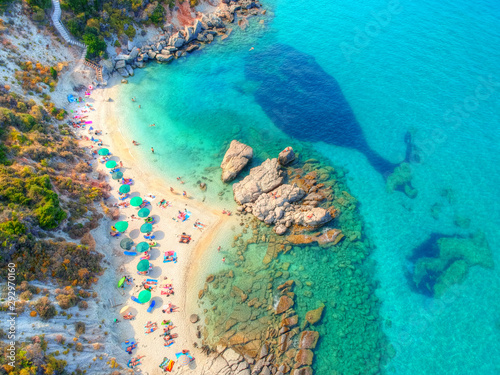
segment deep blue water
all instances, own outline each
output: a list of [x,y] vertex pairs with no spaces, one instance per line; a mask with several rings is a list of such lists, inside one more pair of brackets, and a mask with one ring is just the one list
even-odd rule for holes
[[[396,351],[396,356],[385,368],[391,374],[500,374],[500,272],[500,209],[499,205],[500,123],[500,3],[492,0],[466,1],[396,1],[340,2],[321,0],[314,2],[289,2],[274,0],[266,4],[272,10],[262,25],[254,21],[246,32],[235,30],[228,39],[167,66],[153,65],[138,73],[123,90],[122,131],[147,146],[136,151],[158,171],[185,177],[187,188],[193,189],[202,176],[209,180],[206,198],[229,208],[233,204],[229,188],[222,185],[218,166],[225,150],[224,142],[237,138],[251,144],[257,155],[255,163],[272,156],[288,145],[299,149],[305,140],[334,164],[347,168],[350,191],[359,201],[368,236],[377,248],[371,258],[377,262],[374,277],[381,283],[377,293],[381,300],[385,331]],[[453,286],[439,299],[418,292],[411,287],[406,276],[412,266],[411,255],[433,234],[470,236],[479,230],[485,234],[495,262],[495,268],[471,267],[464,281]],[[420,163],[411,162],[412,184],[419,192],[413,200],[400,192],[388,193],[385,183],[385,170],[406,158],[405,133],[412,133]],[[456,226],[457,217],[471,219],[468,229]],[[141,111],[129,104],[131,96],[136,96],[142,107]],[[148,153],[150,144],[156,151],[154,158]]]

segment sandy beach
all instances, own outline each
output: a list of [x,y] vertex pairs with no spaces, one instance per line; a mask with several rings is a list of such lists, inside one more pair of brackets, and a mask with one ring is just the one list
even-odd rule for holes
[[[140,226],[144,223],[144,219],[131,219],[131,215],[137,215],[138,208],[134,207],[120,208],[120,216],[117,220],[126,220],[130,224],[126,232],[113,239],[109,234],[109,227],[116,222],[104,219],[101,226],[109,226],[103,230],[95,230],[96,249],[112,245],[114,255],[109,269],[105,271],[107,280],[114,280],[114,284],[109,286],[111,293],[101,291],[101,299],[110,299],[111,310],[116,310],[114,316],[120,321],[114,325],[119,342],[134,339],[139,345],[130,357],[145,356],[136,369],[149,374],[159,374],[163,373],[159,366],[164,357],[175,360],[175,354],[184,349],[189,350],[193,357],[198,358],[198,365],[195,361],[189,366],[193,369],[200,365],[203,354],[192,346],[196,339],[196,329],[189,319],[191,312],[186,310],[188,298],[187,292],[188,284],[203,267],[198,261],[204,252],[209,249],[217,231],[234,221],[234,216],[228,216],[196,199],[196,192],[189,192],[187,197],[182,196],[182,186],[174,176],[156,176],[144,169],[131,153],[132,141],[125,138],[121,132],[115,114],[119,110],[114,102],[107,99],[116,97],[119,87],[119,83],[106,88],[95,89],[85,103],[74,103],[67,107],[77,113],[77,109],[86,108],[86,121],[92,121],[86,128],[76,130],[80,137],[93,136],[103,141],[102,145],[111,151],[110,160],[124,163],[120,170],[124,173],[124,177],[133,179],[129,197],[126,202],[137,195],[151,200],[151,216],[155,221],[153,234],[158,245],[150,250],[150,262],[153,267],[148,276],[137,275],[136,267],[142,255],[130,256],[124,255],[119,242],[125,237],[131,238],[135,244],[145,240],[139,230]],[[152,298],[155,302],[155,309],[150,313],[146,312],[150,302],[141,305],[131,300],[130,296],[136,296],[144,289],[141,283],[147,279],[158,279],[158,286],[152,292]],[[121,183],[111,178],[109,171],[97,157],[91,161],[93,168],[104,173],[112,189],[111,196],[105,203],[109,206],[120,201],[118,191]],[[164,347],[164,338],[160,337],[164,327],[160,323],[164,320],[171,320],[175,328],[170,332],[178,335],[171,347]],[[122,276],[130,276],[134,279],[133,285],[117,290],[116,284]],[[161,295],[160,285],[165,282],[172,283],[175,293],[169,296]],[[163,263],[165,251],[175,251],[179,259],[176,263]],[[87,148],[89,153],[100,148],[94,141],[80,140],[81,146]],[[130,306],[129,311],[136,317],[132,320],[124,320],[119,311],[125,306]],[[179,311],[170,314],[162,312],[162,307],[169,303],[177,306]],[[147,322],[157,323],[158,329],[152,333],[146,334],[144,328]],[[179,243],[179,236],[183,233],[191,235],[192,239],[189,244]],[[185,210],[191,213],[190,218],[183,222],[176,217]],[[166,208],[159,208],[158,203],[165,198],[171,205]],[[196,229],[193,224],[198,220],[205,225],[203,230]],[[94,130],[102,130],[102,135],[95,135]],[[90,135],[88,130],[90,125],[94,129]],[[174,373],[179,370],[177,364],[174,368]],[[94,110],[84,106],[88,103]],[[174,187],[174,192],[170,192],[170,186]],[[150,199],[150,194],[156,198]]]

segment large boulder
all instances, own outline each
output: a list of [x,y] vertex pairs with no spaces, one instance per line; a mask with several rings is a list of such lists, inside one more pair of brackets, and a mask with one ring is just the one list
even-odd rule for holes
[[323,208],[319,207],[315,207],[309,210],[297,212],[294,217],[294,222],[297,224],[302,226],[319,227],[323,225],[332,220],[332,216],[331,216],[330,212]]
[[157,54],[156,52],[152,51],[148,51],[147,54],[150,59],[155,59],[155,58]]
[[306,195],[305,191],[295,186],[286,184],[280,186],[269,193],[260,195],[254,203],[252,211],[255,217],[267,224],[273,224],[284,216],[286,211],[294,209],[290,204],[301,200]]
[[127,61],[133,61],[138,56],[140,49],[136,47],[133,47],[131,51],[129,56],[129,60]]
[[160,62],[169,62],[174,59],[173,55],[169,54],[157,54],[156,56],[156,60]]
[[252,159],[253,155],[253,149],[249,146],[242,143],[236,140],[233,140],[230,145],[230,146],[225,155],[221,164],[222,172],[222,181],[227,183],[233,180],[238,174],[248,163]]
[[186,42],[181,33],[180,32],[176,32],[178,33],[175,33],[170,37],[169,42],[168,44],[177,48],[180,48]]
[[289,164],[290,163],[295,160],[295,154],[292,148],[290,147],[288,147],[279,153],[278,160],[280,164],[284,166]]
[[233,185],[233,192],[235,201],[241,205],[247,203],[255,202],[260,195],[271,191],[282,184],[284,180],[283,172],[281,170],[278,162],[276,158],[268,159],[259,166],[251,169],[249,175],[247,176],[241,181]]
[[129,73],[127,69],[125,68],[120,68],[116,70],[118,71],[118,73],[123,77],[125,78],[129,76]]
[[203,26],[200,20],[196,19],[193,25],[194,32],[192,33],[197,36],[201,32],[204,30]]
[[117,62],[116,60],[115,68],[116,70],[120,69],[125,68],[126,64],[127,63],[123,60],[118,60]]
[[132,76],[134,75],[134,71],[132,67],[129,65],[128,65],[125,67],[129,75]]
[[186,38],[184,38],[187,44],[188,43],[192,41],[192,40],[196,38],[196,37],[193,32],[194,31],[193,27],[191,27],[185,26],[185,31],[184,29],[185,37]]

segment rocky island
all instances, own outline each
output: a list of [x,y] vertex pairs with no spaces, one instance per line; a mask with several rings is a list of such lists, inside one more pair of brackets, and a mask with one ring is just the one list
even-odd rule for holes
[[[248,176],[233,185],[234,200],[240,205],[238,211],[244,213],[251,213],[258,219],[269,225],[275,225],[274,229],[277,234],[283,234],[293,225],[309,228],[318,228],[335,218],[335,210],[333,206],[326,208],[318,207],[319,203],[324,200],[324,196],[316,192],[317,187],[310,187],[307,191],[297,186],[286,183],[287,177],[282,168],[296,160],[292,147],[288,147],[279,154],[279,158],[267,159],[259,166],[252,168]],[[241,171],[248,161],[248,157],[239,156],[242,151],[251,148],[233,139],[221,166],[223,170],[222,178],[225,182],[232,180]],[[231,180],[227,178],[229,160],[237,160],[238,168],[232,168]],[[235,150],[238,150],[238,158],[234,158]],[[244,164],[239,161],[245,159]]]

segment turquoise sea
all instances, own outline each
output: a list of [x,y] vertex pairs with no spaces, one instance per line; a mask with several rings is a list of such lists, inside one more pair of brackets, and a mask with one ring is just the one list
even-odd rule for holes
[[[123,111],[119,114],[121,130],[127,139],[139,141],[144,147],[133,149],[156,173],[183,176],[186,191],[227,208],[234,209],[230,187],[220,183],[220,162],[230,140],[236,138],[251,145],[256,153],[255,165],[289,146],[299,149],[307,143],[334,165],[347,169],[349,190],[360,201],[360,212],[366,224],[365,234],[376,247],[371,257],[375,264],[373,277],[378,283],[376,294],[381,300],[382,327],[397,354],[382,370],[390,374],[500,374],[500,187],[500,72],[500,3],[494,0],[464,1],[392,1],[341,2],[321,0],[314,2],[263,1],[269,14],[254,18],[244,33],[235,25],[231,36],[168,66],[153,64],[137,72],[122,89],[118,102]],[[408,275],[415,271],[414,250],[433,234],[466,237],[479,232],[483,232],[493,255],[494,268],[472,266],[461,281],[451,286],[439,297],[419,292],[410,284]],[[367,147],[391,163],[397,164],[405,159],[405,135],[411,132],[418,160],[411,161],[412,185],[419,192],[413,200],[400,192],[387,192],[382,168]],[[323,341],[316,352],[318,374],[328,373],[328,340]],[[359,127],[359,133],[330,131],[333,127],[341,128],[347,121]],[[306,263],[316,256],[313,248],[293,261]],[[199,181],[206,181],[209,189],[203,194],[196,186]],[[315,292],[328,301],[328,291],[317,288]],[[316,263],[314,273],[322,272]]]

